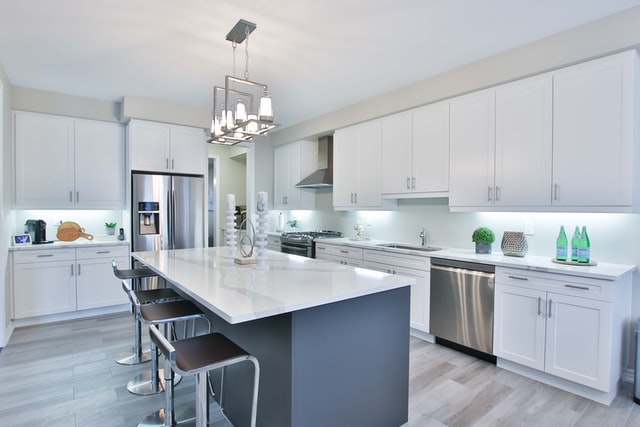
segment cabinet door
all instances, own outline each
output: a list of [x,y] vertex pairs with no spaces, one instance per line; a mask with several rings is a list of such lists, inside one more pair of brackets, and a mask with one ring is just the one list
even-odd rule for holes
[[128,124],[128,140],[130,156],[130,167],[132,170],[165,172],[170,170],[170,129],[168,125],[157,123],[133,120]]
[[449,186],[449,102],[442,102],[418,109],[413,111],[413,138],[411,162],[413,192],[448,192]]
[[118,124],[104,122],[83,120],[75,120],[75,195],[76,207],[87,208],[114,209],[121,209],[124,204],[125,184],[125,151],[124,130],[122,126]]
[[14,276],[13,280],[14,286],[14,319],[74,311],[76,310],[76,296],[75,269],[73,261],[63,262],[45,262],[18,264],[14,264],[13,268]]
[[493,206],[495,197],[494,184],[495,130],[495,93],[491,91],[483,91],[451,100],[450,105],[450,153],[451,157],[450,172],[450,206]]
[[412,190],[412,184],[415,184],[415,179],[412,172],[412,151],[413,139],[412,122],[412,113],[408,112],[387,117],[381,120],[381,169],[382,193],[387,194],[397,194],[410,193]]
[[430,285],[430,272],[399,267],[394,267],[394,272],[400,275],[415,278],[417,282],[411,288],[410,317],[410,326],[415,329],[428,333],[429,329]]
[[201,129],[176,126],[171,126],[170,131],[170,154],[169,167],[172,172],[179,173],[185,173],[203,175],[204,173],[207,156],[206,151],[206,144],[203,130]]
[[289,195],[289,175],[290,171],[289,164],[290,160],[289,158],[290,150],[288,146],[289,144],[278,146],[274,148],[274,209],[289,209],[287,206]]
[[15,121],[14,138],[15,143],[16,205],[21,208],[68,208],[74,206],[74,120],[69,118],[30,113],[16,112],[14,116]]
[[552,78],[550,74],[527,79],[496,88],[496,109],[495,204],[502,206],[550,206],[552,185]]
[[554,73],[554,107],[553,178],[555,190],[553,204],[559,206],[622,206],[631,204],[632,178],[634,131],[634,109],[636,100],[635,75],[637,56],[634,51],[620,54],[565,69]]
[[[126,295],[122,289],[121,281],[114,276],[111,263],[112,258],[77,259],[77,310],[109,306],[121,304],[126,304],[128,300]],[[128,265],[129,257],[117,257],[114,258],[119,266]]]
[[357,177],[355,156],[357,156],[357,131],[355,127],[351,127],[335,131],[334,137],[334,175],[333,198],[333,205],[336,207],[350,207],[354,205],[354,195],[356,191],[356,183]]
[[544,370],[545,338],[545,291],[503,285],[496,283],[495,288],[494,329],[494,355],[539,370]]
[[612,315],[611,308],[611,303],[564,295],[549,293],[548,298],[546,359],[545,364],[546,372],[602,391],[609,392],[609,377],[611,338],[610,320]]
[[381,144],[380,121],[373,121],[358,126],[357,139],[357,148],[352,159],[355,165],[356,171],[356,205],[366,207],[378,207],[382,206],[381,184]]
[[301,189],[294,186],[317,169],[318,161],[317,144],[312,141],[298,141],[292,143],[279,146],[274,149],[274,205],[276,209],[315,209],[315,190],[311,189]]

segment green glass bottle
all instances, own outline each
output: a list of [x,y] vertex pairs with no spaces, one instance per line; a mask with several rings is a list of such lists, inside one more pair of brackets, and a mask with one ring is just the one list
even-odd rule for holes
[[571,261],[576,262],[578,262],[578,247],[580,244],[580,239],[581,235],[580,230],[578,226],[576,226],[575,229],[571,242]]
[[565,231],[564,226],[561,226],[560,232],[556,242],[556,260],[561,261],[567,261],[568,251],[568,240]]
[[590,241],[587,233],[586,226],[583,226],[582,229],[580,241],[580,244],[578,248],[578,263],[590,263]]

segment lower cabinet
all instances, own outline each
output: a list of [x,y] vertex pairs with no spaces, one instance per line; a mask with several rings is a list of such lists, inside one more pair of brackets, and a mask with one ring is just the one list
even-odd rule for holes
[[362,267],[370,269],[415,278],[417,282],[411,287],[410,318],[410,327],[422,332],[429,333],[429,308],[430,286],[430,258],[421,256],[406,255],[400,254],[391,254],[380,251],[372,250],[364,250]]
[[359,267],[362,266],[363,253],[363,249],[340,245],[321,243],[316,243],[316,258],[319,259],[326,260],[355,267]]
[[618,380],[622,373],[624,325],[629,316],[630,284],[613,281],[525,271],[516,269],[496,268],[494,335],[494,352],[497,357],[579,384],[604,392],[615,396]]
[[116,246],[99,246],[88,248],[57,248],[16,251],[12,255],[13,314],[12,318],[17,319],[123,304],[128,301],[121,288],[120,281],[113,275],[111,262],[114,258],[121,268],[129,268],[129,251],[127,246],[118,245]]

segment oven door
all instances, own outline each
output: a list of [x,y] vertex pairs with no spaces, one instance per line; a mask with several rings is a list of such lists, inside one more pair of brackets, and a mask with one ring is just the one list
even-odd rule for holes
[[284,253],[302,256],[307,257],[311,257],[311,246],[305,246],[293,245],[285,243],[281,243],[281,252]]

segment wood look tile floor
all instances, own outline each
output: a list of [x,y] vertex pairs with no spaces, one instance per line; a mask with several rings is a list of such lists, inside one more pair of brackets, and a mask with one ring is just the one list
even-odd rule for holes
[[[20,328],[15,331],[9,343],[0,353],[0,427],[34,426],[97,427],[136,426],[144,417],[164,406],[164,394],[137,397],[126,390],[126,383],[137,374],[150,368],[149,364],[134,366],[120,366],[113,361],[131,348],[134,321],[128,312],[91,318]],[[633,404],[631,384],[627,384],[609,408],[605,406],[503,370],[483,361],[447,348],[412,338],[410,354],[409,426],[640,426],[640,405]],[[176,388],[176,407],[187,405],[194,399],[193,378],[184,378]],[[230,425],[218,417],[215,426]]]

